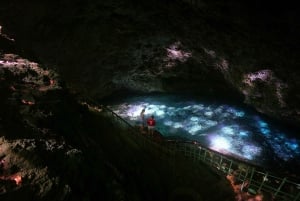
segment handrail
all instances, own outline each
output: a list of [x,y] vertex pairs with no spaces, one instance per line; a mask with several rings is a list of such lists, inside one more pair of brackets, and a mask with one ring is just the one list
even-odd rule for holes
[[[193,159],[193,161],[204,163],[208,165],[219,174],[228,175],[233,175],[235,179],[235,182],[242,183],[249,180],[249,188],[256,193],[263,192],[268,193],[273,196],[275,200],[282,201],[280,200],[289,201],[300,201],[300,185],[299,180],[294,181],[290,178],[286,177],[281,177],[273,175],[271,171],[267,171],[257,165],[219,153],[203,146],[199,143],[194,141],[185,141],[164,139],[161,144],[154,141],[141,135],[137,129],[124,119],[106,106],[101,105],[101,107],[104,111],[113,116],[120,122],[127,126],[134,133],[136,137],[139,136],[143,141],[143,143],[147,142],[160,148],[160,151],[168,151],[165,153],[170,153],[175,156],[177,153],[181,153],[185,157]],[[93,102],[97,105],[98,105],[94,100]]]

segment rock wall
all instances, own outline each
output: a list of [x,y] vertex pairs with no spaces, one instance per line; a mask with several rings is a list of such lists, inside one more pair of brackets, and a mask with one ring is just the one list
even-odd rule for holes
[[296,125],[300,123],[299,86],[299,40],[298,35],[300,28],[297,24],[298,15],[296,8],[289,4],[278,5],[270,2],[250,1],[241,2],[237,1],[197,1],[196,6],[190,2],[178,1],[159,1],[151,0],[144,2],[140,2],[132,0],[114,1],[65,1],[47,3],[35,1],[19,2],[14,0],[1,6],[0,23],[3,33],[14,39],[12,46],[21,54],[42,63],[50,68],[57,69],[63,78],[71,88],[89,96],[100,98],[110,95],[119,90],[124,89],[141,92],[188,92],[216,96],[220,94],[230,97],[244,97],[244,101],[261,112],[273,117]]
[[[174,157],[166,153],[162,154],[152,142],[145,143],[143,136],[132,135],[132,131],[118,124],[98,107],[84,101],[86,98],[71,93],[64,86],[56,73],[52,70],[42,67],[38,64],[14,54],[0,54],[0,193],[1,201],[13,201],[17,200],[30,201],[46,201],[53,200],[57,201],[108,200],[147,200],[151,201],[178,200],[183,197],[190,200],[233,200],[234,195],[228,182],[222,177],[214,173],[206,167],[187,160],[179,156],[174,161]],[[217,193],[214,189],[220,189]]]

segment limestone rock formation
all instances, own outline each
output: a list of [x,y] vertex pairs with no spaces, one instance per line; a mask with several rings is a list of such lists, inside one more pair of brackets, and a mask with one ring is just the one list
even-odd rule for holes
[[[243,96],[245,102],[261,112],[278,119],[296,124],[300,123],[299,88],[299,40],[297,36],[299,32],[297,9],[290,4],[278,5],[274,2],[246,1],[242,3],[238,1],[217,1],[213,3],[208,1],[156,1],[152,0],[140,2],[132,0],[114,1],[74,1],[70,2],[66,0],[59,3],[28,1],[24,2],[14,1],[1,5],[0,16],[3,33],[15,41],[15,49],[25,55],[59,71],[69,86],[81,93],[100,98],[110,95],[119,90],[124,89],[141,92],[188,92],[215,96],[225,92],[229,96]],[[188,2],[197,2],[193,6]]]
[[[104,200],[177,200],[183,197],[191,198],[195,200],[207,199],[214,200],[233,200],[233,193],[225,179],[207,170],[207,166],[199,166],[195,169],[193,161],[177,162],[172,158],[164,157],[153,147],[139,144],[135,137],[130,138],[131,133],[113,123],[111,119],[101,114],[101,109],[82,101],[80,95],[72,93],[66,88],[55,71],[42,67],[38,64],[14,54],[0,54],[0,193],[1,200],[8,201],[20,200],[27,201],[43,201],[54,200],[61,201]],[[218,193],[214,192],[216,188],[221,189]],[[210,188],[200,188],[209,184]],[[174,167],[174,171],[169,171]]]
[[[53,104],[49,98],[49,93],[61,90],[57,75],[53,71],[40,68],[38,64],[27,60],[13,54],[1,54],[0,57],[0,93],[1,97],[0,106],[1,110],[0,115],[0,155],[1,159],[0,176],[0,192],[1,200],[14,200],[19,199],[26,200],[30,199],[35,200],[63,200],[67,198],[71,190],[69,184],[64,181],[57,175],[53,174],[53,165],[59,164],[63,161],[71,161],[74,150],[71,146],[67,144],[62,136],[58,136],[53,133],[45,123],[53,115],[51,109],[46,107]],[[67,162],[61,169],[69,169]]]

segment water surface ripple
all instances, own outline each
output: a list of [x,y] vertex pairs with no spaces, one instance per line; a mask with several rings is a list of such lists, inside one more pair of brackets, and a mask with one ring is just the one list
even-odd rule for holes
[[153,115],[157,121],[156,129],[166,138],[173,138],[189,140],[194,140],[209,148],[222,153],[228,155],[255,163],[264,166],[271,166],[275,164],[279,167],[285,168],[291,164],[296,170],[300,160],[300,140],[296,138],[294,133],[282,128],[258,114],[243,107],[224,103],[196,100],[189,100],[188,98],[166,95],[160,95],[158,96],[140,96],[122,99],[117,103],[109,105],[111,109],[133,125],[141,124],[140,113],[143,108],[147,108],[145,112],[146,118]]

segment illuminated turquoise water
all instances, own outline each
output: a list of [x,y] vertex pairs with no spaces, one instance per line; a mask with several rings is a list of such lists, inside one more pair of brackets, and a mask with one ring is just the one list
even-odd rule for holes
[[264,166],[270,166],[275,164],[283,168],[287,167],[292,164],[294,168],[300,164],[300,140],[294,137],[296,134],[281,128],[270,121],[267,120],[257,113],[246,108],[227,103],[206,101],[199,99],[191,99],[184,97],[165,95],[154,95],[152,96],[142,96],[127,98],[108,106],[115,112],[134,125],[140,124],[140,113],[143,108],[146,108],[145,116],[154,115],[157,122],[156,128],[161,134],[167,138],[173,138],[197,141],[210,149]]

